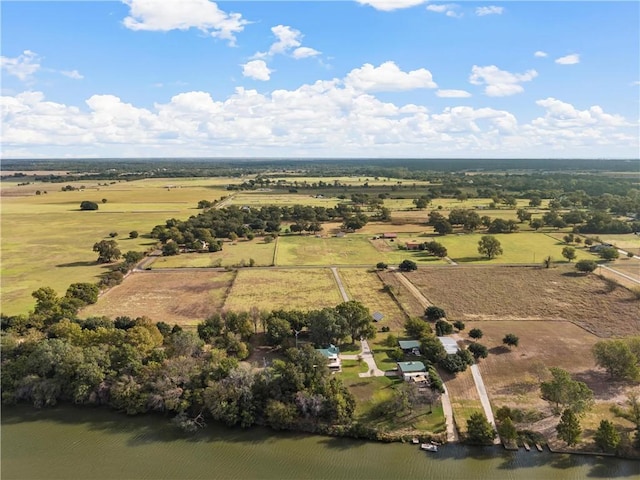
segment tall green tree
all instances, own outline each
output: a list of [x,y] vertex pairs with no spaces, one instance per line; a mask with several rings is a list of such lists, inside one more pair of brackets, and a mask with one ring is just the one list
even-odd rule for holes
[[484,235],[478,243],[478,252],[483,255],[487,257],[488,259],[492,259],[499,255],[503,254],[503,250],[499,241],[496,237],[489,235]]
[[602,419],[594,437],[597,446],[606,452],[615,451],[620,443],[621,438],[620,434],[613,424],[610,420]]
[[467,421],[467,442],[472,444],[487,445],[492,444],[496,434],[495,430],[490,424],[484,414],[478,412],[474,412]]
[[592,349],[597,365],[606,369],[612,379],[634,381],[640,379],[640,360],[631,349],[628,342],[624,340],[617,339],[615,340],[605,340],[597,342]]
[[98,253],[97,263],[110,263],[117,260],[121,257],[121,253],[115,240],[102,240],[99,242],[95,243],[93,247],[93,251]]
[[369,309],[359,302],[351,300],[340,304],[335,307],[336,312],[345,322],[353,343],[361,338],[368,339],[374,338],[376,334],[376,330]]
[[568,409],[576,413],[582,413],[590,409],[594,404],[593,393],[584,382],[574,381],[568,372],[562,369],[555,367],[550,367],[552,379],[548,381],[542,382],[540,386],[542,399],[551,402],[557,414],[563,409]]
[[580,438],[582,431],[579,421],[573,409],[567,408],[562,413],[560,421],[556,427],[558,438],[562,440],[570,446],[577,444]]

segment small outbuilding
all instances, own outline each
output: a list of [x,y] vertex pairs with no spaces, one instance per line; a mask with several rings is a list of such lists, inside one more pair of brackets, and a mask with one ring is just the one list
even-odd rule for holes
[[447,337],[445,336],[443,337],[438,337],[438,338],[444,347],[447,354],[454,354],[458,352],[460,350],[456,340],[451,337]]
[[396,239],[398,235],[396,234],[398,233],[383,233],[382,236],[383,239]]
[[400,347],[406,355],[408,353],[411,354],[419,354],[420,341],[416,340],[403,340],[398,342]]
[[372,314],[372,318],[374,321],[375,322],[379,322],[383,320],[384,316],[381,312],[380,312],[377,311]]
[[423,376],[426,374],[427,370],[425,366],[422,362],[418,361],[412,361],[408,362],[397,362],[397,369],[398,375],[402,377],[405,381],[409,381],[413,377]]
[[422,242],[421,242],[413,240],[405,242],[406,249],[409,250],[420,250],[422,243]]

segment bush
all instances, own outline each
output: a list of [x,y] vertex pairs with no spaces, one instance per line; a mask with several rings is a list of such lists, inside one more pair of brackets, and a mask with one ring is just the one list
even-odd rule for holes
[[136,230],[129,232],[129,238],[133,239],[138,238],[139,234],[138,231],[134,231]]
[[453,333],[453,325],[447,321],[442,319],[441,319],[436,322],[435,327],[436,335],[439,336],[444,336]]
[[585,273],[590,273],[594,271],[598,267],[597,263],[593,260],[581,260],[577,262],[576,262],[575,266],[578,271]]
[[484,345],[477,343],[473,343],[469,345],[468,349],[474,357],[476,359],[482,358],[486,358],[488,355],[488,349]]
[[98,205],[96,202],[88,201],[82,201],[80,205],[80,209],[84,211],[94,210],[98,210]]
[[404,272],[413,271],[417,270],[417,265],[414,261],[410,260],[407,259],[402,261],[399,266],[399,269]]
[[379,270],[384,270],[388,268],[388,266],[387,264],[383,262],[380,262],[376,264],[376,268]]

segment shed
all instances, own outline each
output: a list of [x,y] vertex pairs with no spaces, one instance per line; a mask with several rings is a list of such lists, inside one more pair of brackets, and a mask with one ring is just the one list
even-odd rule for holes
[[454,354],[458,352],[459,351],[459,347],[456,341],[451,337],[438,337],[438,338],[444,347],[447,354]]
[[393,239],[397,238],[397,233],[383,233],[382,237],[385,239]]
[[381,321],[384,317],[384,315],[380,312],[377,311],[372,314],[372,319],[376,322],[377,322]]
[[404,340],[398,342],[401,349],[406,352],[407,351],[411,352],[415,349],[419,349],[420,347],[420,341],[416,340]]
[[425,365],[419,361],[413,361],[409,362],[397,362],[397,370],[399,374],[405,381],[409,381],[412,377],[424,376],[426,369]]
[[420,250],[422,243],[414,240],[410,240],[412,241],[407,241],[405,244],[407,250]]

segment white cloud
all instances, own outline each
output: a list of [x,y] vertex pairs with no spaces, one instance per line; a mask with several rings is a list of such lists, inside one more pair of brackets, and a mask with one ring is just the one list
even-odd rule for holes
[[482,67],[474,65],[472,68],[472,72],[469,78],[470,83],[476,85],[486,85],[485,90],[486,95],[494,97],[508,96],[523,92],[524,90],[520,83],[530,81],[537,76],[536,70],[529,70],[522,74],[517,74],[502,70],[494,65]]
[[455,4],[440,4],[436,5],[432,4],[426,7],[427,10],[432,12],[439,13],[444,13],[447,17],[459,18],[463,16],[462,14],[457,14],[456,9],[460,7]]
[[566,56],[555,59],[555,63],[563,65],[569,65],[578,64],[580,61],[580,55],[578,54],[571,54]]
[[214,37],[223,39],[228,41],[230,45],[235,45],[235,35],[243,30],[249,22],[236,13],[227,13],[219,9],[216,3],[206,0],[123,0],[130,8],[129,15],[123,21],[124,27],[134,30],[154,31],[187,30],[191,28],[196,28]]
[[470,93],[464,90],[446,89],[441,89],[436,91],[436,96],[443,98],[467,98],[472,96]]
[[75,106],[48,101],[41,92],[26,92],[13,96],[0,96],[0,111],[2,115],[4,153],[21,157],[54,156],[135,156],[139,157],[168,156],[281,156],[316,157],[321,156],[378,157],[437,156],[468,157],[512,157],[573,156],[634,156],[639,148],[637,126],[594,105],[583,110],[555,98],[545,98],[536,103],[545,113],[529,123],[524,123],[509,111],[487,107],[451,106],[437,112],[429,112],[423,105],[384,102],[371,93],[353,88],[346,77],[342,79],[321,80],[289,90],[279,89],[263,94],[252,89],[238,88],[226,98],[215,99],[206,91],[188,91],[174,96],[169,101],[146,108],[127,103],[113,95],[92,95],[83,105]]
[[640,86],[640,81],[635,81],[631,83],[631,86]]
[[270,75],[273,71],[268,68],[266,63],[262,60],[253,60],[241,65],[243,68],[243,75],[257,80],[266,81],[270,80]]
[[41,67],[40,62],[41,58],[36,53],[26,49],[22,54],[14,58],[0,56],[0,65],[7,73],[16,77],[22,81],[28,81]]
[[535,57],[542,58],[547,57],[548,55],[546,52],[542,51],[536,51],[534,54]]
[[427,2],[429,0],[355,0],[359,3],[364,5],[368,5],[378,10],[385,11],[391,11],[399,9],[403,9],[413,7]]
[[66,71],[63,70],[59,72],[63,75],[73,79],[80,80],[84,78],[85,77],[76,70]]
[[293,58],[298,59],[306,58],[316,56],[321,54],[321,52],[309,47],[299,47],[294,50],[292,54]]
[[376,67],[368,63],[359,68],[353,70],[345,77],[345,84],[357,90],[364,91],[398,91],[411,90],[421,88],[436,88],[437,84],[433,81],[431,72],[423,68],[408,72],[403,72],[393,61],[388,61]]
[[475,12],[477,16],[496,15],[500,15],[504,12],[504,8],[503,7],[493,6],[484,6],[482,7],[477,7],[475,11]]

